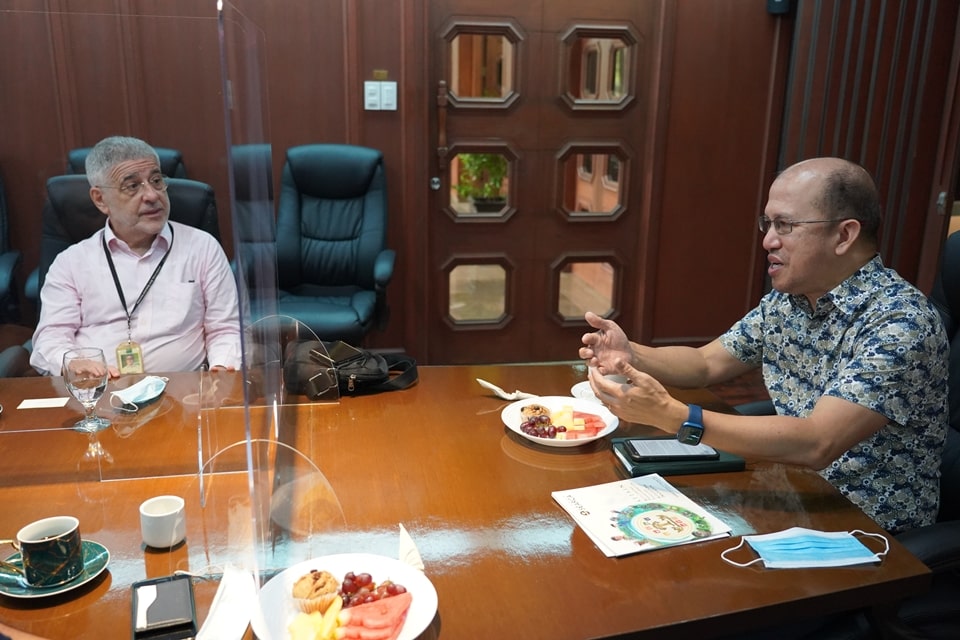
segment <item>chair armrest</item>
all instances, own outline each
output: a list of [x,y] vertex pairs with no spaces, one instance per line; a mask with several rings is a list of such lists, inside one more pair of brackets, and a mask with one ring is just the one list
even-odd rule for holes
[[741,415],[756,416],[769,416],[776,415],[776,410],[771,400],[762,400],[738,405],[733,408]]
[[13,345],[0,352],[0,377],[6,378],[11,377],[19,377],[25,375],[36,374],[29,365],[30,353],[23,346],[17,345]]
[[389,283],[392,277],[394,269],[396,254],[394,250],[388,249],[384,249],[377,255],[374,265],[374,277],[375,283],[378,289],[383,288]]
[[25,283],[24,290],[25,297],[30,300],[36,302],[39,298],[39,269],[34,269],[28,276]]
[[20,252],[16,251],[8,251],[0,255],[0,297],[4,297],[11,292],[13,285],[13,278],[14,272],[21,258]]
[[935,573],[960,569],[960,520],[939,522],[896,535],[898,541],[902,544],[914,555],[923,562]]

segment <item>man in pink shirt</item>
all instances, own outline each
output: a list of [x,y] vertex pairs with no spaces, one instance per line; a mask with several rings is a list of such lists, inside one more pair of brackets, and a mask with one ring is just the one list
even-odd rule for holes
[[194,370],[206,364],[212,369],[237,369],[240,364],[239,310],[236,283],[224,252],[216,239],[204,231],[169,220],[170,201],[155,150],[137,138],[109,137],[96,144],[85,161],[92,201],[108,218],[103,230],[61,252],[48,270],[41,293],[41,316],[33,338],[32,366],[44,375],[60,375],[63,352],[78,347],[100,347],[107,357],[111,376],[141,372],[157,373]]

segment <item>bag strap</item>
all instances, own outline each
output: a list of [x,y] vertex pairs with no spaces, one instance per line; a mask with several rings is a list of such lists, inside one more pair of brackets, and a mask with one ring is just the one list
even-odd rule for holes
[[418,380],[418,372],[415,358],[401,354],[386,353],[381,355],[387,362],[388,368],[391,373],[399,372],[399,375],[393,376],[386,381],[370,388],[370,391],[385,391],[400,390],[408,388],[414,385]]

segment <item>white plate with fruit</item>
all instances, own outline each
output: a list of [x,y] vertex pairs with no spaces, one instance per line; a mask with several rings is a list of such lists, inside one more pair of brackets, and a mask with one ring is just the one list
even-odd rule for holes
[[[437,593],[433,585],[423,572],[397,559],[373,554],[359,553],[350,553],[324,556],[298,563],[277,574],[261,588],[259,599],[262,616],[253,616],[252,627],[258,638],[277,640],[285,640],[291,637],[290,627],[302,612],[299,601],[293,596],[293,587],[301,577],[313,571],[327,571],[341,581],[349,571],[356,574],[367,573],[376,584],[389,581],[403,586],[412,598],[397,640],[414,640],[429,626],[436,614],[438,603]],[[348,612],[350,608],[344,608],[341,612]]]
[[561,396],[543,396],[516,401],[504,408],[501,413],[502,422],[511,430],[534,443],[556,447],[570,447],[581,446],[607,436],[616,430],[620,420],[605,407],[591,400]]

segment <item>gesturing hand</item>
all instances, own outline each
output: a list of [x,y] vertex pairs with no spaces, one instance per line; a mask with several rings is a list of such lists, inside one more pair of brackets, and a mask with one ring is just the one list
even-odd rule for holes
[[672,397],[662,384],[651,376],[636,369],[626,361],[620,360],[615,363],[615,370],[610,372],[624,376],[628,381],[621,382],[607,378],[593,367],[588,370],[588,377],[591,387],[599,400],[616,416],[626,422],[649,425],[674,434],[686,413],[686,405]]
[[594,368],[604,375],[620,373],[616,369],[618,360],[629,364],[632,360],[632,352],[630,342],[624,331],[614,321],[603,318],[592,312],[585,313],[585,319],[589,325],[597,329],[597,331],[584,334],[582,338],[583,347],[579,348],[579,356],[586,361],[588,367]]

